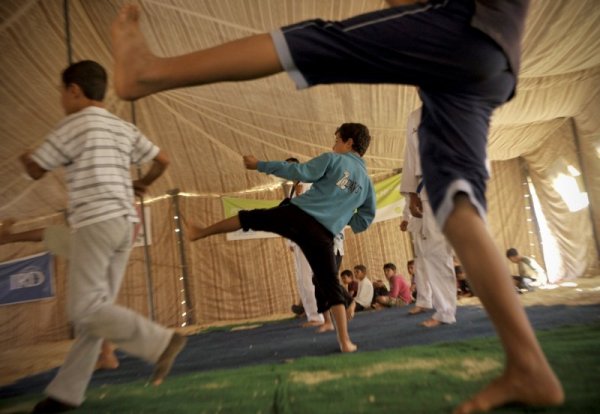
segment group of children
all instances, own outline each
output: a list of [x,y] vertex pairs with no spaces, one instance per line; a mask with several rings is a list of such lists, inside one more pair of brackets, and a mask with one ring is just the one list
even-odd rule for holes
[[[496,328],[506,356],[505,371],[480,392],[455,410],[461,414],[488,410],[511,402],[549,406],[563,403],[563,388],[547,361],[507,275],[508,271],[485,226],[486,144],[492,111],[514,96],[520,63],[520,46],[529,0],[422,0],[386,0],[390,7],[337,22],[312,20],[177,57],[159,58],[151,53],[139,27],[140,9],[136,5],[123,6],[112,26],[115,90],[122,99],[133,100],[168,89],[219,82],[253,79],[287,71],[299,88],[330,83],[387,83],[416,85],[423,103],[419,150],[425,182],[437,223],[453,247]],[[99,65],[78,63],[64,70],[62,81],[62,104],[67,116],[39,148],[20,157],[28,173],[34,180],[60,165],[66,166],[70,204],[71,246],[69,274],[69,315],[79,335],[57,376],[46,390],[48,397],[36,406],[34,412],[60,412],[74,409],[82,403],[103,338],[113,341],[121,350],[157,364],[152,383],[161,384],[184,345],[186,338],[114,303],[130,251],[133,189],[128,164],[155,160],[152,171],[137,183],[142,190],[159,176],[167,163],[161,152],[132,125],[120,120],[102,107],[107,75]],[[245,168],[313,184],[310,190],[290,203],[267,210],[241,211],[239,215],[205,228],[192,225],[190,233],[192,241],[242,228],[275,232],[294,241],[303,251],[315,274],[315,289],[322,311],[332,311],[341,352],[354,352],[357,348],[348,335],[347,321],[352,315],[343,288],[337,280],[332,238],[347,224],[356,232],[367,230],[375,215],[374,191],[362,158],[372,138],[364,124],[343,124],[335,133],[333,150],[303,164],[259,160],[250,155],[243,157]],[[357,298],[363,294],[359,284]]]

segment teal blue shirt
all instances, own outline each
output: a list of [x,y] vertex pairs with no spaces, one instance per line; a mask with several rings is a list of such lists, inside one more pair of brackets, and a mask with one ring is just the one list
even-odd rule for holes
[[257,167],[258,171],[274,175],[291,180],[304,182],[313,184],[308,191],[292,199],[291,203],[295,205],[314,218],[334,235],[339,233],[347,224],[356,233],[366,230],[374,219],[376,210],[374,187],[367,173],[363,159],[357,154],[353,152],[341,154],[331,152],[325,153],[302,164],[277,161],[259,161]]

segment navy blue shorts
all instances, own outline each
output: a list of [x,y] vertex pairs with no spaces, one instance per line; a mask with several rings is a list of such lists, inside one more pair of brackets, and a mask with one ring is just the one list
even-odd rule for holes
[[243,230],[255,230],[273,232],[291,240],[299,246],[309,263],[314,274],[313,282],[315,286],[315,294],[318,301],[319,312],[324,312],[334,305],[343,304],[347,307],[349,303],[344,288],[339,282],[337,277],[338,267],[333,250],[333,234],[314,218],[293,204],[289,204],[268,209],[243,210],[237,213]]
[[285,27],[271,34],[282,65],[300,88],[321,84],[344,83],[372,83],[406,84],[418,86],[423,104],[422,120],[419,131],[420,143],[419,148],[425,184],[438,223],[442,226],[453,207],[453,197],[456,192],[466,192],[482,217],[486,215],[485,190],[488,177],[486,148],[490,119],[493,110],[511,97],[515,87],[515,77],[502,50],[493,40],[470,24],[474,11],[474,1],[431,0],[423,3],[384,9],[337,22],[312,20]]

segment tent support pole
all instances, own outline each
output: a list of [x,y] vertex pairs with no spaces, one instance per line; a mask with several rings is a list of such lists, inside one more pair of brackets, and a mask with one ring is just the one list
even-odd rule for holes
[[175,231],[177,234],[177,242],[179,253],[181,272],[181,279],[183,287],[182,292],[183,292],[185,308],[184,323],[188,325],[195,323],[195,316],[193,312],[190,291],[188,266],[184,246],[184,239],[182,223],[179,204],[179,189],[175,188],[166,192],[171,196],[171,200],[175,214],[174,216],[175,224]]

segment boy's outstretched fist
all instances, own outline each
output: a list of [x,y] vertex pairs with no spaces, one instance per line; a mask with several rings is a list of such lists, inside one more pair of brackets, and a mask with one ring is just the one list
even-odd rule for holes
[[244,163],[245,167],[246,168],[250,170],[256,170],[257,168],[258,161],[259,161],[255,156],[251,155],[244,155],[243,158]]

